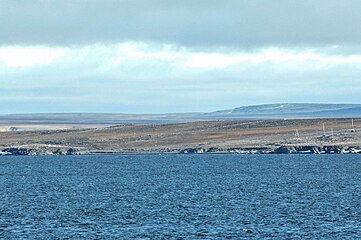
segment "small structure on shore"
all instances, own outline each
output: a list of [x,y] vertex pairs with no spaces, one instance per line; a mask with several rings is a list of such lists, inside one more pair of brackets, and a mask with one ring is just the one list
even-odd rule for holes
[[355,132],[356,131],[354,125],[354,119],[352,119],[351,124],[351,132]]
[[300,136],[298,129],[296,129],[295,132],[296,139],[299,140],[301,139]]

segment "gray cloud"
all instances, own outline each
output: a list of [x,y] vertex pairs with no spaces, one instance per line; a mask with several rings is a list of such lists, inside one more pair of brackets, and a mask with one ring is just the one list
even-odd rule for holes
[[53,1],[47,0],[1,0],[0,5],[0,45],[36,45],[40,44],[53,45],[72,45],[129,41],[165,42],[188,46],[222,46],[246,48],[251,47],[283,45],[342,45],[357,44],[361,42],[361,33],[358,29],[358,25],[361,21],[361,1],[357,0],[340,1],[332,0],[275,0],[271,1],[259,0],[183,0],[179,1],[159,0],[80,0],[76,1],[72,0]]
[[[208,53],[201,57],[205,53],[192,51],[183,51],[180,57],[176,55],[176,49],[170,49],[166,52],[159,51],[158,46],[135,46],[130,50],[128,44],[123,44],[123,49],[128,49],[128,53],[118,52],[118,46],[97,46],[69,49],[65,55],[47,64],[37,64],[30,66],[12,66],[0,65],[0,83],[2,87],[0,98],[2,105],[0,113],[29,112],[113,112],[146,113],[204,111],[212,111],[245,105],[284,102],[359,103],[361,88],[359,81],[361,77],[361,56],[352,57],[332,56],[316,52],[312,59],[301,59],[309,52],[290,52],[286,50],[252,53],[236,52],[230,55]],[[236,56],[241,56],[247,58],[221,67],[214,67],[213,61],[226,62]],[[196,65],[188,64],[191,58],[196,58]],[[198,66],[198,62],[207,63],[208,59],[209,64]],[[162,59],[167,53],[173,57]],[[148,58],[147,54],[153,57]]]

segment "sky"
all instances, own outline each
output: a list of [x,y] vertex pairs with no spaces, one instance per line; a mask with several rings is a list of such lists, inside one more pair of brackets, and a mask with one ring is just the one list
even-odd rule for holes
[[206,112],[248,105],[272,103],[361,103],[361,32],[358,25],[361,21],[361,0],[271,0],[106,0],[64,0],[60,1],[40,0],[0,0],[0,114],[18,113],[89,112],[142,113],[191,112]]

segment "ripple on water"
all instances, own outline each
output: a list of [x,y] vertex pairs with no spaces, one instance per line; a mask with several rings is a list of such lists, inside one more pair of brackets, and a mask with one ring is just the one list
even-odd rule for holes
[[324,155],[320,156],[310,155],[121,155],[107,156],[54,156],[32,157],[0,157],[0,238],[81,238],[85,239],[104,238],[183,238],[187,239],[264,238],[299,238],[354,239],[361,236],[361,206],[359,201],[361,193],[361,157],[357,155]]

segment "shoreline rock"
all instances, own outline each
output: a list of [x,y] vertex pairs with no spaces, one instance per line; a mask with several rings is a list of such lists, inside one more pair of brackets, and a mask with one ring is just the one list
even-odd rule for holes
[[361,154],[361,146],[342,146],[332,145],[330,146],[282,146],[274,147],[236,148],[232,148],[224,149],[215,147],[207,148],[200,147],[198,148],[188,148],[171,151],[138,151],[127,151],[123,150],[119,151],[99,151],[95,152],[86,150],[80,151],[74,148],[54,149],[56,150],[44,149],[32,149],[11,147],[0,150],[0,156],[7,156],[12,155],[12,156],[57,155],[69,155],[102,154]]

